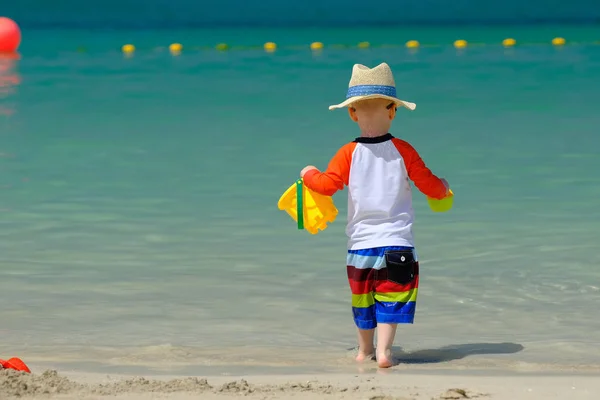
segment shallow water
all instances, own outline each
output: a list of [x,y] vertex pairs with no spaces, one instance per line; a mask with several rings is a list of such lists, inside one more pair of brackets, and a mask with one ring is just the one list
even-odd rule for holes
[[[448,44],[459,34],[438,29],[420,32],[434,45],[409,53],[402,45],[369,49],[329,48],[316,55],[302,47],[314,36],[327,43],[355,44],[366,35],[346,36],[345,31],[247,31],[238,43],[259,45],[270,37],[281,37],[281,50],[271,55],[255,48],[221,52],[192,47],[176,58],[161,49],[176,33],[88,33],[69,31],[32,32],[20,60],[0,60],[0,318],[0,356],[16,355],[39,365],[75,366],[90,371],[166,369],[170,372],[302,371],[352,369],[350,349],[356,345],[345,273],[345,192],[334,196],[341,215],[329,229],[315,236],[297,230],[293,221],[276,207],[277,200],[307,163],[323,168],[338,147],[358,134],[345,112],[329,112],[326,107],[343,99],[352,64],[388,62],[394,70],[400,97],[418,104],[416,112],[400,111],[391,133],[412,143],[435,173],[448,178],[456,195],[454,210],[446,214],[431,214],[423,196],[415,193],[416,238],[423,271],[415,325],[399,328],[396,344],[409,354],[399,353],[407,368],[463,368],[467,366],[514,368],[600,367],[600,324],[596,311],[600,300],[599,203],[600,47],[587,40],[599,31],[569,29],[569,35],[586,43],[557,49],[541,42],[546,30],[524,29],[519,36],[531,44],[507,50],[494,43],[509,34],[496,30],[472,30],[470,41],[488,44],[457,51]],[[189,31],[183,37],[200,48],[221,41],[203,32]],[[128,59],[118,51],[120,45],[137,37],[138,52]],[[371,43],[385,44],[391,30],[369,31]],[[222,33],[230,43],[239,31]]]

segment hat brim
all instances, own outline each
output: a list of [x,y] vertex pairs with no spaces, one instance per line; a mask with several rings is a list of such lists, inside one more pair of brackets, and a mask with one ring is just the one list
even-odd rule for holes
[[410,102],[404,101],[394,97],[378,94],[371,94],[373,95],[357,96],[351,97],[347,99],[343,102],[339,104],[329,106],[329,110],[331,110],[348,107],[348,106],[359,101],[377,98],[387,99],[393,102],[398,106],[407,108],[412,111],[416,109],[416,104]]

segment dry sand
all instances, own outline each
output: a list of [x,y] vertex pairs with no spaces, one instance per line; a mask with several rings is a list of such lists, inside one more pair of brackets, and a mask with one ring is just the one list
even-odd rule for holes
[[176,378],[166,377],[149,379],[140,377],[109,376],[90,374],[71,374],[64,376],[52,370],[37,374],[29,374],[8,370],[0,370],[0,399],[67,399],[71,400],[100,399],[159,399],[182,400],[194,399],[223,400],[244,398],[253,399],[270,399],[291,398],[295,399],[402,400],[435,400],[488,399],[493,400],[600,399],[600,377],[575,375],[505,375],[481,376],[470,374],[412,374],[394,371],[388,373],[309,376],[305,375],[287,376],[282,375],[243,377],[184,377]]

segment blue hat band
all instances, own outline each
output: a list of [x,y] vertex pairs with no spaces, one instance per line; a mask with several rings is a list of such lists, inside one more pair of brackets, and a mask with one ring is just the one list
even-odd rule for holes
[[346,98],[349,98],[357,96],[365,96],[378,94],[392,97],[396,98],[396,89],[394,86],[378,85],[358,85],[347,88],[348,90]]

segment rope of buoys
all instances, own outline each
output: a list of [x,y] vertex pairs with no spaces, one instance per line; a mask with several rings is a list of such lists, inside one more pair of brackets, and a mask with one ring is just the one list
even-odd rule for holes
[[[443,47],[445,44],[423,44],[417,40],[407,40],[404,44],[389,44],[375,45],[366,41],[360,42],[354,45],[344,44],[325,44],[319,41],[312,42],[307,46],[289,45],[281,47],[274,42],[267,42],[260,46],[232,46],[226,43],[219,43],[213,46],[192,46],[187,48],[191,51],[198,50],[216,50],[220,51],[237,50],[254,50],[262,48],[266,53],[273,53],[281,49],[295,50],[308,49],[314,52],[321,51],[327,48],[334,49],[347,49],[356,48],[361,49],[378,48],[397,48],[404,47],[413,51],[422,48]],[[464,39],[458,39],[451,43],[453,47],[460,50],[475,46],[497,46],[507,48],[511,48],[517,46],[517,39],[510,37],[504,39],[498,43],[470,43]],[[562,47],[568,44],[565,38],[561,37],[556,37],[547,42],[519,42],[519,47],[549,44],[554,47]],[[171,54],[176,55],[181,54],[184,48],[182,44],[178,43],[172,43],[168,47]],[[124,44],[120,50],[127,55],[131,55],[136,52],[136,47],[132,44]],[[600,40],[584,42],[571,42],[572,44],[583,45],[591,45],[595,46],[600,45]]]
[[[366,41],[360,42],[354,45],[344,44],[330,44],[326,45],[322,42],[317,41],[311,43],[307,46],[289,45],[282,48],[274,42],[267,42],[260,46],[232,46],[226,43],[219,43],[213,46],[192,46],[187,48],[191,51],[198,50],[216,50],[220,51],[237,50],[254,50],[262,48],[266,53],[273,53],[281,49],[298,50],[303,48],[307,48],[312,51],[321,51],[327,48],[336,49],[346,49],[357,48],[361,49],[376,48],[395,48],[404,47],[408,49],[415,50],[422,48],[443,47],[445,44],[423,44],[417,40],[409,40],[403,44],[395,44],[375,45]],[[464,49],[474,46],[500,46],[506,48],[516,47],[518,41],[513,38],[507,38],[498,43],[470,43],[464,39],[458,39],[450,44],[457,49]],[[172,43],[168,47],[171,54],[176,55],[181,54],[184,48],[182,44],[178,43]],[[548,43],[555,47],[561,47],[568,44],[565,38],[559,37],[555,37]],[[127,55],[131,55],[136,52],[136,47],[132,44],[124,44],[120,50]],[[523,43],[518,43],[520,47],[531,45],[544,45],[543,42],[527,42]],[[579,45],[600,45],[600,41],[590,41],[588,42],[578,42]]]

